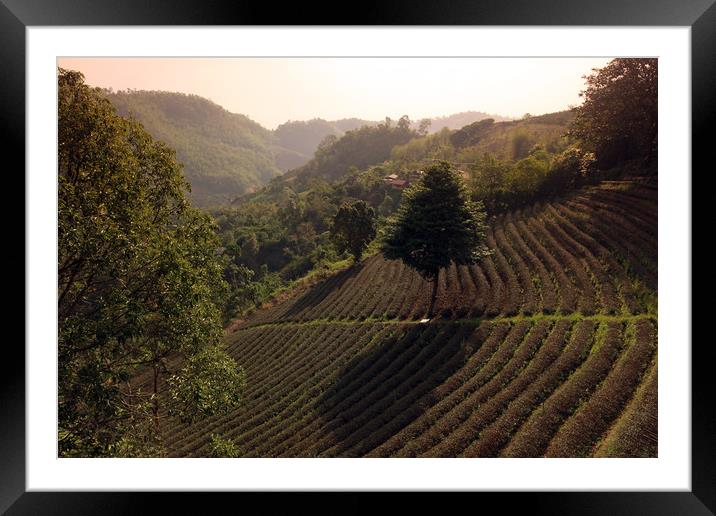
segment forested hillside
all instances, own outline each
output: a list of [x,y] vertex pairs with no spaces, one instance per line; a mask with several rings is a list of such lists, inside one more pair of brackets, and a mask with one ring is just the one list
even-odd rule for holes
[[[347,132],[366,126],[377,126],[382,122],[351,118],[329,121],[318,118],[306,121],[289,121],[277,127],[274,131],[280,150],[277,155],[277,165],[283,171],[299,167],[310,160],[322,141],[327,137],[335,137],[339,138]],[[445,128],[455,130],[480,120],[491,118],[496,121],[508,121],[508,118],[476,111],[468,111],[446,116],[429,118],[430,124],[425,128],[428,134],[436,133]],[[413,121],[410,127],[418,131],[421,121]]]
[[498,122],[509,121],[510,118],[478,111],[467,111],[445,116],[435,117],[430,119],[430,125],[428,129],[428,133],[434,133],[439,132],[443,129],[455,130],[478,121],[490,118]]
[[[121,118],[103,93],[86,85],[82,73],[58,69],[58,270],[57,291],[58,325],[58,453],[64,457],[160,455],[158,386],[171,384],[172,400],[162,400],[162,408],[186,420],[214,413],[239,401],[244,373],[223,350],[221,312],[228,286],[223,279],[223,258],[216,252],[219,244],[213,219],[184,200],[188,185],[170,147],[152,138],[137,121]],[[150,388],[134,391],[128,380],[144,371],[154,380]],[[186,119],[196,118],[196,113],[184,113]]]
[[178,161],[184,165],[184,173],[192,188],[191,197],[193,203],[200,206],[223,204],[233,197],[255,189],[281,173],[274,160],[273,137],[270,131],[243,115],[231,113],[202,97],[177,93],[148,91],[108,92],[108,97],[122,116],[134,116],[154,138],[164,142],[176,150]]
[[301,166],[310,160],[322,140],[328,136],[341,137],[345,132],[359,128],[365,125],[376,125],[378,123],[355,118],[332,121],[327,121],[319,118],[306,121],[289,121],[278,126],[273,132],[279,146],[293,153],[300,158],[292,163],[288,161],[276,162],[283,171]]
[[412,129],[409,117],[403,116],[396,124],[388,118],[383,122],[375,126],[364,126],[358,129],[349,131],[341,137],[329,136],[322,141],[311,160],[304,166],[288,172],[284,177],[291,180],[295,177],[300,183],[304,184],[311,178],[319,178],[327,180],[335,180],[342,179],[352,169],[362,170],[369,166],[383,162],[389,158],[393,147],[403,144],[418,136],[419,132]]
[[[375,127],[385,123],[354,118],[327,121],[319,118],[306,121],[288,121],[271,131],[243,115],[229,112],[220,106],[202,97],[173,92],[128,90],[105,93],[121,116],[134,116],[154,138],[164,142],[176,150],[178,161],[184,165],[184,173],[192,188],[190,198],[195,205],[202,207],[223,205],[240,195],[251,193],[286,171],[299,169],[316,158],[315,153],[332,145],[349,133],[358,138],[368,136],[368,132],[354,132],[363,127]],[[405,138],[387,140],[376,146],[365,144],[361,150],[370,149],[365,157],[351,156],[330,160],[321,167],[307,166],[319,177],[339,178],[345,171],[344,163],[361,168],[381,161],[387,158],[393,145],[408,142]],[[470,111],[432,119],[425,127],[425,133],[430,134],[445,128],[453,129],[489,117],[485,113]],[[417,132],[420,122],[410,122],[410,129]],[[338,145],[345,146],[342,152],[355,145],[343,142]],[[496,120],[507,120],[502,117],[492,117]]]

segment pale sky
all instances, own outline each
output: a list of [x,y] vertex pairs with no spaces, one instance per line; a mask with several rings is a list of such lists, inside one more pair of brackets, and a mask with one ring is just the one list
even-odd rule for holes
[[331,120],[353,117],[371,120],[381,120],[388,116],[395,120],[406,113],[412,120],[447,115],[470,110],[517,118],[526,113],[537,115],[565,109],[581,103],[578,93],[585,88],[583,75],[589,74],[592,68],[604,66],[611,58],[67,58],[58,60],[58,66],[83,72],[89,85],[115,89],[162,90],[196,94],[209,99],[233,113],[242,113],[270,130],[288,120],[308,120],[316,117]]

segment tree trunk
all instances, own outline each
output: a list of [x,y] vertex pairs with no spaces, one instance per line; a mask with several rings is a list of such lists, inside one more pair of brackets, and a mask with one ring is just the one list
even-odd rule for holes
[[439,276],[439,272],[432,281],[433,285],[430,305],[428,313],[428,318],[432,319],[435,316],[434,311],[438,288]]
[[158,388],[159,366],[155,363],[153,367],[154,376],[153,379],[153,406],[152,408],[155,430],[158,436],[159,430],[159,407],[158,392]]

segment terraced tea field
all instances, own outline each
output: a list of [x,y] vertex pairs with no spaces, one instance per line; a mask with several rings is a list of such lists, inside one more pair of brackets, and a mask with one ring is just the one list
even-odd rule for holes
[[637,180],[604,182],[558,202],[540,205],[491,220],[488,242],[494,253],[475,267],[454,266],[440,274],[435,318],[425,323],[433,287],[399,262],[373,257],[248,318],[227,338],[230,352],[246,370],[248,384],[243,404],[235,411],[187,426],[169,419],[164,426],[164,440],[173,456],[209,456],[212,434],[235,440],[244,457],[522,457],[657,456],[657,187]]

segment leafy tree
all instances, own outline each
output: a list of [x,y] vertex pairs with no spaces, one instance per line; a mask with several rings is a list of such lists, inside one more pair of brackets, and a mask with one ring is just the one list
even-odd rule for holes
[[257,257],[260,248],[256,234],[251,233],[244,237],[240,246],[240,251],[243,262],[252,267],[257,266],[258,262]]
[[224,269],[224,277],[229,287],[229,292],[226,297],[226,301],[224,309],[224,322],[227,323],[238,311],[242,311],[258,301],[252,279],[255,275],[254,271],[243,265],[234,263],[229,255],[224,255],[226,259],[226,263]]
[[303,209],[301,202],[296,193],[291,189],[287,187],[284,187],[278,200],[279,208],[279,215],[282,223],[288,227],[295,227],[301,220]]
[[331,229],[331,235],[339,252],[349,251],[356,262],[360,261],[363,252],[372,239],[375,238],[376,233],[375,210],[364,201],[356,201],[352,203],[345,203],[339,209],[334,219]]
[[[151,138],[137,121],[120,118],[104,94],[85,85],[82,73],[58,70],[58,303],[59,449],[62,456],[140,455],[157,453],[162,380],[184,363],[194,363],[210,351],[218,358],[222,332],[220,307],[226,291],[215,225],[208,216],[190,207],[185,195],[189,189],[172,150]],[[203,402],[212,409],[225,401],[235,401],[234,384],[223,384],[219,390],[205,389],[203,399],[212,398],[216,403]],[[224,362],[204,360],[201,364],[239,371],[235,362],[226,355]]]
[[394,202],[391,196],[387,193],[385,193],[384,198],[378,208],[378,213],[383,216],[387,216],[391,214],[394,210]]
[[512,158],[518,160],[524,158],[528,153],[531,142],[528,134],[523,130],[517,130],[512,136],[511,146],[512,150]]
[[241,449],[234,440],[222,437],[221,435],[216,434],[212,434],[210,443],[211,449],[211,457],[218,458],[237,458],[241,456]]
[[225,413],[232,407],[238,404],[241,398],[241,393],[245,385],[245,374],[241,368],[237,368],[235,361],[217,346],[212,346],[192,355],[183,368],[168,379],[171,390],[172,399],[169,409],[170,413],[189,423],[216,414]]
[[637,158],[643,159],[647,165],[655,162],[657,147],[658,82],[658,60],[654,58],[619,58],[611,61],[602,69],[594,69],[594,73],[586,77],[586,89],[579,94],[584,98],[583,104],[576,109],[576,114],[568,134],[582,141],[587,150],[594,151],[600,168],[605,169],[625,160]]
[[510,162],[503,161],[496,159],[492,154],[484,154],[472,168],[470,176],[470,187],[475,198],[481,201],[491,214],[505,209],[509,206],[508,202],[509,188],[507,182],[512,166]]
[[415,269],[424,277],[434,283],[430,311],[432,317],[438,283],[437,279],[440,269],[447,267],[453,262],[458,265],[476,263],[489,252],[484,243],[487,228],[485,212],[481,203],[471,201],[459,173],[447,162],[441,161],[428,167],[422,180],[405,191],[396,219],[388,231],[382,246],[383,254],[389,259],[400,259],[407,265]]
[[430,118],[424,118],[419,121],[418,129],[417,132],[419,136],[425,136],[428,134],[429,128],[432,122]]

